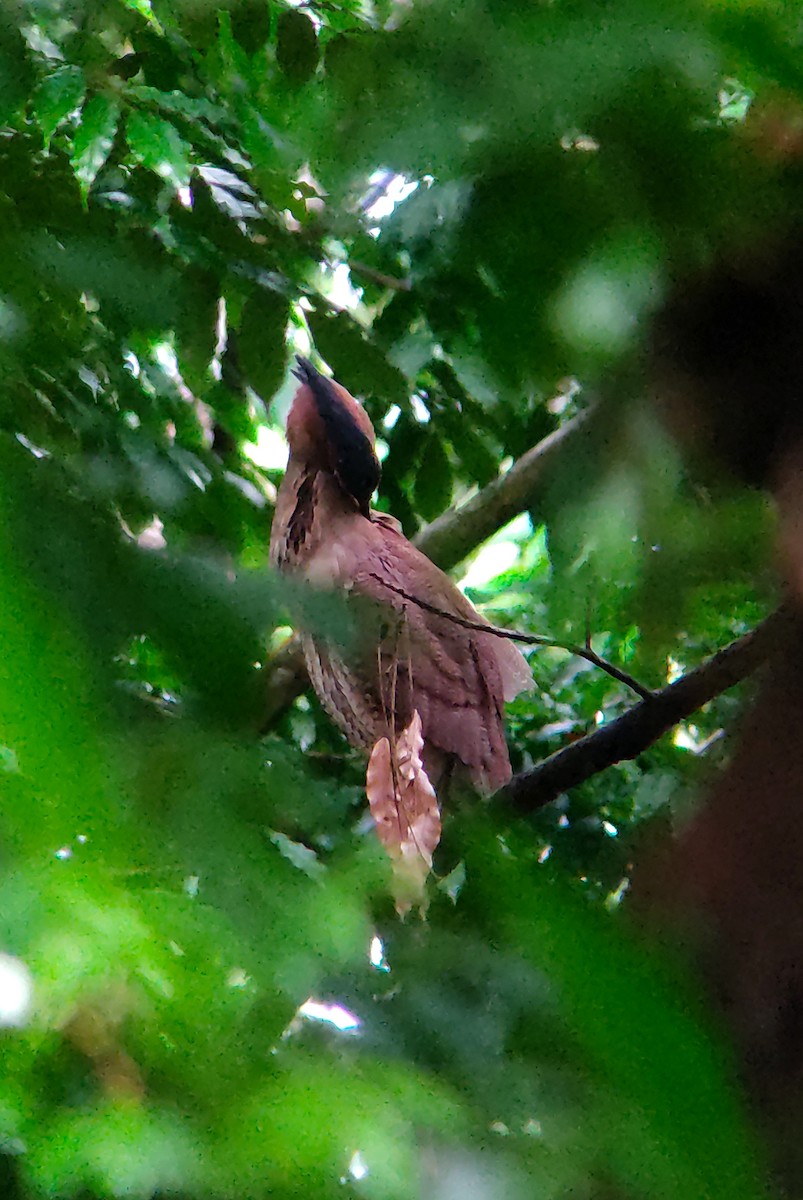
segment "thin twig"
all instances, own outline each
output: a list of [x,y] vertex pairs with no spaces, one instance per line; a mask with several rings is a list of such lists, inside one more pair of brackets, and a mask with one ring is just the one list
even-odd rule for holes
[[586,660],[629,688],[645,701],[650,700],[656,693],[651,689],[642,684],[634,677],[611,663],[597,654],[589,645],[583,646],[552,639],[544,639],[542,644],[565,650],[569,653]]
[[413,286],[410,277],[401,278],[387,274],[357,260],[349,259],[348,264],[349,270],[358,274],[379,286],[398,291],[409,292]]
[[518,774],[498,792],[498,797],[522,812],[536,811],[570,789],[619,762],[634,759],[658,740],[661,736],[715,697],[753,673],[783,642],[783,634],[791,617],[782,607],[750,632],[718,652],[705,662],[676,681],[637,704],[617,719],[558,751],[530,770]]
[[558,640],[545,635],[530,634],[499,628],[483,622],[466,619],[438,607],[390,583],[381,576],[369,571],[370,576],[383,587],[422,609],[464,628],[529,645],[547,646],[564,650],[591,663],[631,689],[644,700],[649,700],[655,694],[627,673],[605,660],[590,648]]

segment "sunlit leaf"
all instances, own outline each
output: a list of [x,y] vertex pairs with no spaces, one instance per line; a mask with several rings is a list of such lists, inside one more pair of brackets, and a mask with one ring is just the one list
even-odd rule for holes
[[173,124],[163,118],[145,111],[132,111],[126,120],[126,139],[134,157],[161,177],[168,179],[177,186],[187,185],[190,175],[190,147],[179,135]]
[[104,164],[111,150],[120,114],[119,104],[115,98],[98,92],[86,101],[81,112],[79,125],[74,136],[71,159],[74,171],[84,192],[88,191]]
[[44,78],[37,89],[34,100],[36,115],[47,147],[56,129],[63,120],[79,108],[84,96],[86,86],[83,71],[77,66],[65,65]]

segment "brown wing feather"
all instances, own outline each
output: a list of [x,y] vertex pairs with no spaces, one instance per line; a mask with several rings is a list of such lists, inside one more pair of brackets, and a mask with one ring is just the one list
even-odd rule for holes
[[[303,639],[311,681],[325,708],[353,744],[370,748],[382,735],[407,728],[416,708],[421,716],[427,770],[434,781],[450,758],[464,763],[475,785],[484,792],[495,790],[511,776],[502,720],[503,704],[533,682],[529,668],[516,647],[502,638],[458,625],[450,616],[474,623],[483,620],[449,578],[405,539],[396,522],[378,513],[366,519],[345,501],[335,480],[323,473],[309,472],[292,460],[280,492],[272,539],[272,559],[283,569],[300,569],[311,582],[325,583],[376,600],[391,614],[377,648],[376,625],[366,637],[364,654],[347,663],[333,646],[309,637]],[[450,615],[442,616],[423,607],[417,601]]]
[[[376,690],[387,696],[388,681],[396,671],[395,710],[398,724],[406,725],[414,708],[419,710],[426,743],[466,764],[475,785],[484,791],[495,790],[511,776],[502,720],[503,703],[532,681],[526,661],[511,644],[490,633],[467,629],[448,617],[475,622],[483,620],[453,582],[392,527],[376,525],[377,536],[352,575],[353,590],[393,608],[400,618],[398,630],[385,637],[380,653],[382,677]],[[417,600],[450,615],[444,617],[421,606]],[[408,600],[399,595],[400,591],[416,599]]]

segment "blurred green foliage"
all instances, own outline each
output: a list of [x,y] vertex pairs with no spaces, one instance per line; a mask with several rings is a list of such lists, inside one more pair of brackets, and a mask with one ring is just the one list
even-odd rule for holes
[[[642,363],[649,320],[673,282],[725,248],[781,234],[797,218],[803,174],[796,142],[803,74],[797,5],[567,1],[559,3],[223,0],[6,0],[0,18],[0,782],[0,1039],[0,1192],[12,1197],[500,1197],[756,1198],[762,1169],[723,1048],[687,978],[619,928],[633,851],[647,828],[686,810],[740,703],[724,695],[638,761],[606,772],[522,825],[465,811],[448,817],[427,924],[399,924],[388,898],[388,870],[362,815],[361,763],[305,696],[262,738],[263,662],[290,619],[343,625],[335,600],[293,595],[265,569],[292,350],[314,348],[366,404],[386,448],[381,499],[411,535],[604,392],[605,408],[556,468],[529,511],[464,566],[469,594],[497,621],[593,647],[654,688],[744,632],[769,609],[768,516],[761,500],[688,475],[648,409]],[[511,758],[520,769],[624,710],[633,700],[623,685],[557,649],[533,653],[537,689],[510,708]]]

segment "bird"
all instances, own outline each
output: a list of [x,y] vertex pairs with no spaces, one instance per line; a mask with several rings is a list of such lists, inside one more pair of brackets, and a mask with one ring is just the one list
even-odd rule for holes
[[434,791],[457,776],[482,795],[494,792],[510,779],[511,769],[503,725],[503,704],[533,685],[531,671],[520,650],[485,621],[451,579],[409,541],[394,518],[371,507],[371,499],[380,481],[380,466],[375,447],[375,433],[367,412],[342,385],[320,372],[306,357],[298,357],[294,374],[300,382],[286,420],[289,461],[277,497],[271,533],[270,560],[277,569],[317,587],[332,589],[374,604],[379,619],[364,623],[365,635],[357,652],[347,655],[340,646],[314,632],[301,633],[310,681],[323,707],[353,745],[374,752],[406,736],[401,774],[419,760]]

